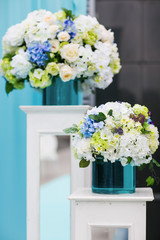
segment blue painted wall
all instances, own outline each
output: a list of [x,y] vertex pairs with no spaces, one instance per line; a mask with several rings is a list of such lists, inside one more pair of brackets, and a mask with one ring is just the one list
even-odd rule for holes
[[[36,91],[27,86],[24,90],[12,92],[8,97],[6,94],[4,80],[0,77],[0,240],[26,240],[26,115],[19,109],[19,105],[42,105],[42,93]],[[77,14],[81,13],[86,14],[86,0],[0,0],[0,45],[1,43],[2,37],[5,33],[8,27],[19,22],[24,19],[29,12],[41,8],[49,10],[53,12],[59,10],[62,6],[73,10]],[[2,50],[0,46],[0,58],[2,55]]]

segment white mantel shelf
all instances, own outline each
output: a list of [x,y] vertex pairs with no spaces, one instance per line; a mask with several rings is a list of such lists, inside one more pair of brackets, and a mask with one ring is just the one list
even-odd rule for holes
[[34,105],[36,106],[20,106],[20,109],[26,113],[29,114],[29,113],[34,114],[41,113],[41,114],[45,113],[43,114],[50,113],[54,113],[52,112],[56,113],[56,112],[64,114],[64,112],[68,112],[68,111],[73,113],[73,111],[76,112],[82,112],[82,113],[88,110],[89,109],[91,109],[91,106],[87,105],[74,105],[70,106],[66,105],[62,106],[38,106]]
[[142,202],[153,201],[154,197],[153,196],[153,192],[151,188],[136,188],[136,189],[135,193],[127,194],[113,194],[115,195],[109,194],[98,194],[92,193],[91,188],[81,188],[79,189],[69,196],[69,200],[74,200],[80,202]]

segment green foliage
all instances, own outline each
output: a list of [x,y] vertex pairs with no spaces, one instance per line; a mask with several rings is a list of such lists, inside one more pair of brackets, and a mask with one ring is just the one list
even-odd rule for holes
[[138,167],[138,170],[142,171],[147,165],[148,164],[142,164],[142,165]]
[[96,121],[97,122],[104,121],[106,118],[105,114],[101,112],[97,115],[89,115],[89,119],[90,118]]
[[132,160],[132,157],[127,157],[127,164],[130,164]]
[[153,186],[155,181],[154,178],[153,179],[150,175],[146,180],[147,186]]
[[152,131],[148,131],[144,128],[142,128],[141,131],[143,134],[150,134],[151,132]]
[[142,133],[145,134],[150,134],[151,132],[152,131],[147,131],[146,128],[150,125],[146,122],[143,123],[143,128],[141,130]]
[[152,159],[153,163],[158,167],[160,167],[160,163],[159,163],[154,159]]
[[153,169],[153,164],[152,160],[149,164],[149,170],[152,171]]
[[89,166],[90,163],[91,162],[84,159],[82,159],[79,163],[79,167],[81,168],[85,168]]
[[108,113],[109,116],[112,116],[113,114],[113,110],[111,108]]
[[69,19],[73,20],[77,17],[72,13],[72,11],[65,8],[62,8],[63,12],[64,11],[66,15],[66,17],[69,17]]
[[63,131],[67,134],[71,134],[75,133],[79,131],[78,128],[79,127],[75,124],[73,124],[72,127],[64,129]]
[[9,58],[7,59],[12,60],[12,57],[16,54],[14,53],[9,53],[5,55],[5,57],[4,55],[2,59]]
[[12,84],[7,81],[6,84],[5,88],[7,95],[14,89],[14,86]]

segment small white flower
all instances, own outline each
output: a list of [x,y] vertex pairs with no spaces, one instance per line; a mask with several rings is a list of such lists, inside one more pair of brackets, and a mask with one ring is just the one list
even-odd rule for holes
[[39,78],[37,79],[41,79],[41,78],[44,72],[42,69],[38,68],[39,69],[35,69],[33,73],[34,77]]
[[70,35],[67,33],[69,32],[63,31],[59,33],[58,36],[58,40],[61,41],[68,41],[70,39]]
[[100,25],[101,31],[101,35],[102,33],[101,38],[102,42],[110,42],[108,43],[112,44],[114,40],[114,33],[110,31],[112,30],[108,30],[102,25]]
[[59,41],[56,39],[52,40],[50,40],[50,43],[52,47],[51,46],[51,51],[52,53],[56,53],[59,49]]
[[57,25],[51,25],[50,27],[49,25],[48,31],[50,34],[50,38],[54,38],[55,37],[57,32],[59,28]]

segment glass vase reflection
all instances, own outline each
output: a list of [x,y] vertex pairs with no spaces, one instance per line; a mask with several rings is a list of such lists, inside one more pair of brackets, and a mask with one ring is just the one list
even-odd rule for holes
[[112,194],[129,193],[133,193],[135,192],[136,182],[136,167],[134,167],[129,164],[123,167],[121,164],[121,162],[117,160],[113,163],[112,164],[109,160],[108,162],[104,162],[101,158],[95,160],[97,161],[92,162],[92,192],[96,193],[105,194]]

